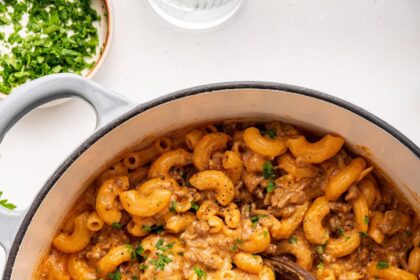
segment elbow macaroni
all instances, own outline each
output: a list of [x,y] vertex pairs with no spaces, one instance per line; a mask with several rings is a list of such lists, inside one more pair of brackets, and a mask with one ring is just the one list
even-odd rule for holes
[[366,165],[365,159],[359,157],[351,161],[351,163],[347,166],[338,172],[338,174],[334,176],[329,180],[327,185],[325,189],[325,196],[328,200],[332,201],[337,200],[340,196],[342,194],[356,181]]
[[296,242],[290,242],[286,240],[281,241],[278,245],[277,252],[279,253],[283,253],[290,254],[296,257],[296,261],[298,265],[307,270],[311,270],[313,260],[312,256],[312,252],[309,246],[301,237],[297,236],[296,238]]
[[357,198],[353,200],[352,205],[355,217],[356,225],[357,230],[360,232],[367,233],[368,229],[369,218],[369,214],[368,203],[363,193],[359,191],[359,194]]
[[56,248],[62,252],[67,253],[75,253],[80,251],[84,249],[90,242],[91,237],[93,232],[88,229],[87,223],[89,216],[89,212],[84,212],[75,218],[73,231],[71,234],[63,233],[59,234],[58,236],[54,238],[53,243]]
[[110,249],[106,255],[99,260],[97,267],[99,274],[103,276],[107,275],[111,272],[115,270],[120,264],[130,261],[132,256],[133,250],[134,249],[130,246],[126,245],[121,245]]
[[177,166],[177,167],[182,166],[188,165],[192,163],[192,155],[188,152],[183,149],[175,149],[177,150],[168,151],[164,153],[158,158],[153,162],[149,170],[148,177],[150,178],[154,178],[159,176],[170,177],[169,172],[171,168]]
[[269,139],[261,135],[260,131],[254,127],[250,127],[245,130],[243,136],[244,141],[247,147],[248,147],[253,151],[262,155],[270,157],[274,157],[282,154],[286,152],[287,148],[283,140],[277,138],[275,139]]
[[204,171],[194,174],[190,179],[190,183],[196,188],[202,191],[207,190],[211,190],[215,192],[215,196],[217,200],[222,206],[226,206],[228,204],[233,200],[234,194],[234,187],[232,182],[228,176],[224,172],[213,170]]
[[320,163],[332,157],[337,154],[342,147],[344,143],[344,138],[335,136],[328,134],[316,143],[309,143],[304,136],[300,136],[296,138],[289,139],[287,143],[290,150],[293,155],[298,159],[308,163]]
[[128,189],[128,177],[117,177],[117,178],[106,180],[99,189],[96,200],[96,211],[101,220],[110,225],[115,222],[119,222],[121,218],[121,211],[118,207],[118,203],[117,198],[120,193],[124,190]]
[[363,158],[353,156],[345,150],[343,137],[327,135],[312,143],[293,126],[276,123],[263,124],[228,122],[224,125],[210,125],[178,132],[169,138],[161,137],[146,148],[131,152],[100,175],[67,215],[48,252],[34,275],[34,280],[90,280],[97,279],[145,280],[152,279],[189,280],[244,279],[275,280],[276,276],[265,255],[291,256],[298,265],[312,273],[318,280],[369,279],[392,279],[415,280],[420,271],[420,226],[413,213],[372,170]]
[[314,244],[322,244],[326,243],[329,239],[329,231],[322,225],[322,221],[330,212],[330,208],[328,200],[324,197],[318,197],[312,204],[308,210],[303,220],[303,227],[305,235],[308,241]]
[[337,239],[329,239],[329,240],[326,247],[326,253],[331,255],[335,257],[342,257],[350,254],[360,245],[361,239],[358,232],[356,231],[350,231],[352,232],[347,232],[343,234],[344,235]]
[[193,155],[193,162],[197,169],[201,171],[208,169],[209,161],[211,156],[215,151],[224,150],[226,149],[229,138],[227,134],[216,132],[205,135],[201,138],[199,142],[195,145]]
[[390,266],[386,268],[378,268],[378,263],[376,262],[372,262],[368,264],[368,270],[369,276],[379,278],[385,280],[417,280],[417,277],[413,274],[393,266]]

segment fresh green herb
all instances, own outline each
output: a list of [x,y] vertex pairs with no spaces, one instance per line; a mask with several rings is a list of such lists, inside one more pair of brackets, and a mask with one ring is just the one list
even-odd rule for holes
[[256,228],[256,227],[258,223],[261,218],[268,217],[267,215],[262,214],[260,215],[256,215],[251,217],[250,219],[252,223],[252,228]]
[[321,269],[319,270],[324,269],[324,265],[323,262],[319,262],[321,263],[318,263],[317,267],[316,265],[317,269]]
[[369,235],[365,232],[359,232],[359,236],[362,238],[364,238],[368,236]]
[[143,225],[141,230],[144,232],[149,233],[147,232],[156,233],[161,233],[163,230],[163,226],[161,225],[151,226],[147,225]]
[[364,224],[368,225],[369,223],[369,217],[368,216],[364,216]]
[[156,246],[157,249],[163,252],[168,250],[172,248],[173,248],[174,244],[175,244],[174,242],[170,243],[169,243],[166,245],[164,245],[164,241],[161,237],[157,242],[155,246]]
[[111,280],[121,280],[121,273],[118,267],[117,270],[115,272],[111,273],[108,274],[108,278]]
[[134,252],[135,256],[138,260],[142,260],[143,258],[142,253],[143,255],[144,249],[141,245],[139,245],[135,248]]
[[158,258],[150,260],[150,264],[155,266],[156,270],[161,270],[163,271],[165,267],[165,265],[170,263],[173,261],[169,257],[163,254],[159,253],[157,253]]
[[163,232],[164,230],[163,226],[161,225],[155,225],[157,226],[152,226],[150,232],[153,233],[159,234]]
[[[100,20],[100,16],[91,6],[91,0],[59,0],[25,1],[8,0],[1,2],[0,11],[0,26],[5,25],[13,31],[7,38],[1,38],[0,45],[7,50],[0,53],[0,90],[5,93],[9,93],[13,88],[27,81],[49,74],[61,72],[70,72],[79,74],[93,66],[95,57],[99,48],[99,42],[98,31],[94,24]],[[23,14],[28,15],[27,23],[23,23]],[[22,37],[23,32],[26,36]]]
[[171,212],[176,213],[176,207],[177,203],[176,201],[172,201],[170,205],[169,210]]
[[389,267],[389,265],[387,261],[379,261],[376,266],[378,269],[385,269]]
[[199,209],[199,205],[194,201],[192,201],[191,204],[191,208],[195,211],[197,211]]
[[206,272],[202,270],[202,269],[196,266],[192,269],[194,269],[194,271],[196,274],[199,280],[200,279],[206,279],[207,277],[207,276]]
[[263,175],[264,179],[268,180],[267,187],[266,186],[267,192],[272,192],[275,188],[276,186],[273,180],[276,177],[274,171],[271,161],[265,161],[263,167]]
[[158,240],[155,245],[158,250],[164,243],[164,240],[161,238],[159,239]]
[[267,184],[266,189],[268,193],[273,192],[276,187],[275,183],[271,180],[269,180]]
[[270,136],[269,137],[272,139],[274,139],[277,135],[276,131],[274,129],[270,129],[268,130],[264,130],[260,132],[264,135]]
[[152,230],[151,226],[147,225],[143,225],[141,229],[143,232],[150,232]]
[[315,250],[315,251],[318,255],[322,255],[325,251],[326,247],[326,242],[325,244],[316,246],[314,250]]
[[244,241],[242,239],[238,239],[238,238],[234,240],[234,244],[232,245],[230,249],[233,251],[237,251],[238,249],[238,245],[243,243]]
[[141,264],[139,264],[139,269],[144,271],[144,269],[145,271],[148,267],[149,266],[143,263]]
[[[17,206],[15,204],[11,203],[6,199],[1,199],[0,202],[0,206],[1,206],[10,210],[12,210],[16,209]],[[2,190],[1,192],[0,190],[0,199],[3,194]]]
[[263,175],[264,179],[274,179],[275,177],[273,166],[271,162],[272,161],[265,161],[263,165]]
[[131,280],[138,280],[137,276],[133,276]]
[[263,233],[264,238],[267,238],[268,236],[268,231],[266,230],[264,230]]
[[343,228],[341,227],[336,230],[338,231],[336,231],[338,236],[343,236],[345,232]]
[[288,242],[291,244],[297,244],[298,242],[298,240],[296,236],[295,235],[291,235],[293,236],[290,236]]
[[245,242],[241,239],[237,238],[237,240],[236,238],[234,242],[237,244],[241,244]]
[[120,230],[122,227],[122,225],[121,224],[117,222],[113,222],[111,226],[112,226],[112,228],[116,230]]

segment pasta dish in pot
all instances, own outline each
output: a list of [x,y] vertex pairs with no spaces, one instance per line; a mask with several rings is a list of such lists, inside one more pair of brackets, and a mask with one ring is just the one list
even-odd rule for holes
[[264,257],[273,255],[289,258],[321,280],[393,279],[416,280],[420,273],[420,226],[413,209],[395,194],[389,186],[374,175],[372,166],[362,157],[354,156],[345,149],[343,137],[328,134],[318,137],[303,132],[294,126],[278,122],[236,122],[232,121],[207,125],[192,129],[180,136],[159,138],[151,145],[143,149],[131,151],[99,176],[78,200],[64,220],[47,255],[42,260],[34,276],[34,280],[81,280],[206,279],[276,279],[271,263]]

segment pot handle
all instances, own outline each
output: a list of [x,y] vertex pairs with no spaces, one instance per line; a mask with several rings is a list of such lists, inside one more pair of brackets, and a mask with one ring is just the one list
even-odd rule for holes
[[52,74],[27,83],[18,88],[9,96],[0,103],[0,143],[3,139],[6,132],[21,118],[27,113],[33,109],[48,102],[58,99],[70,97],[77,97],[82,99],[89,103],[94,109],[97,116],[96,129],[99,129],[111,120],[134,107],[134,104],[123,97],[107,90],[92,81],[78,75],[72,74]]
[[[39,106],[46,103],[57,99],[69,97],[77,97],[82,99],[89,103],[93,108],[96,114],[97,119],[96,124],[96,130],[102,127],[110,121],[133,108],[136,105],[123,97],[109,91],[88,79],[74,74],[55,74],[40,78],[25,84],[17,89],[9,96],[0,102],[0,143],[5,135],[12,126],[27,113]],[[6,258],[9,253],[15,236],[27,210],[11,211],[0,206],[0,245],[6,250]]]

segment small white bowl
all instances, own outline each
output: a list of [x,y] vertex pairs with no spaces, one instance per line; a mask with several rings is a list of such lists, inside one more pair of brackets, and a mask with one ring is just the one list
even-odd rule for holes
[[[95,76],[99,70],[108,54],[110,49],[113,35],[113,29],[114,20],[113,9],[111,4],[111,0],[92,0],[92,8],[96,10],[101,18],[101,22],[94,24],[98,29],[99,44],[99,48],[103,50],[98,52],[95,58],[96,62],[92,68],[86,71],[87,72],[81,75],[90,78]],[[43,108],[55,106],[63,103],[69,100],[67,99],[64,99],[50,102],[42,106]],[[0,100],[7,97],[9,95],[4,93],[0,92]]]

